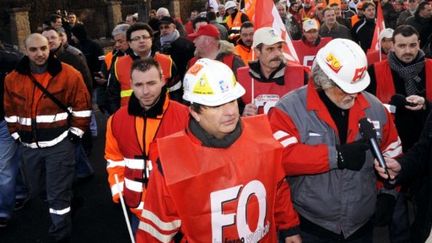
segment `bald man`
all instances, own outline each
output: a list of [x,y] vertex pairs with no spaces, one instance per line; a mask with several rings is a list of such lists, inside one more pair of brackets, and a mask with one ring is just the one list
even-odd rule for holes
[[22,150],[24,172],[30,185],[30,193],[32,197],[39,195],[41,185],[45,186],[51,221],[48,233],[54,242],[70,242],[72,225],[71,218],[71,201],[72,193],[71,189],[74,175],[75,162],[74,157],[75,145],[79,140],[89,124],[91,112],[90,96],[81,74],[69,65],[61,62],[52,55],[48,55],[50,51],[48,41],[42,34],[30,34],[25,41],[25,57],[21,59],[15,70],[6,76],[4,100],[5,119],[10,133]]

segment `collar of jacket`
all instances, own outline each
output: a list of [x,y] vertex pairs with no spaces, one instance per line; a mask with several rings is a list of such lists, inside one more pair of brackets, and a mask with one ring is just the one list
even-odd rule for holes
[[158,101],[148,110],[143,109],[141,106],[139,102],[133,92],[129,100],[128,107],[128,114],[134,116],[138,116],[148,118],[157,118],[157,117],[162,115],[164,111],[164,105],[168,95],[165,91],[167,90],[165,86],[162,89],[162,91]]
[[[136,55],[134,51],[130,48],[129,48],[125,53],[130,56],[132,56],[130,57],[134,60],[140,59],[140,56]],[[155,51],[154,53],[152,49],[150,52],[150,57],[154,57],[155,53]]]
[[313,42],[315,43],[312,43],[308,42],[304,36],[302,38],[303,43],[307,45],[307,46],[314,47],[319,45],[321,40],[321,38],[319,35],[318,38]]
[[[48,63],[47,68],[48,73],[53,77],[60,73],[62,69],[61,62],[56,58],[54,56],[51,52],[46,63]],[[29,75],[31,73],[30,66],[30,60],[28,56],[24,56],[20,61],[17,66],[16,71],[21,74],[25,75]]]
[[55,55],[53,56],[57,57],[60,56],[64,51],[64,47],[62,44],[54,51],[51,52]]
[[188,127],[186,131],[187,133],[191,133],[194,137],[192,139],[196,141],[198,140],[203,146],[213,148],[226,148],[230,147],[233,143],[237,141],[241,134],[242,130],[241,120],[240,118],[234,130],[221,139],[219,139],[210,134],[202,128],[199,124],[194,118],[190,117]]
[[271,83],[269,82],[274,82],[279,85],[284,85],[285,81],[284,74],[286,65],[283,61],[280,65],[273,73],[271,73],[268,79],[262,74],[260,65],[259,60],[255,61],[249,62],[249,73],[252,77],[253,78],[262,82]]
[[248,52],[252,51],[251,50],[251,47],[246,46],[242,40],[243,39],[238,39],[237,44],[238,45],[243,49]]

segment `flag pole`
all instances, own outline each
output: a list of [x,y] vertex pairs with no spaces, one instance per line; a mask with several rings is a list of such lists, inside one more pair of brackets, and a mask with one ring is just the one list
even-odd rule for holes
[[[255,91],[254,93],[254,79],[255,78],[251,77],[251,103],[254,104],[255,104],[254,95]],[[252,48],[252,61],[255,60],[254,48]]]
[[379,51],[378,49],[379,53],[379,59],[380,63],[382,61],[382,57],[381,44],[381,40],[379,38],[380,29],[378,26],[378,45]]

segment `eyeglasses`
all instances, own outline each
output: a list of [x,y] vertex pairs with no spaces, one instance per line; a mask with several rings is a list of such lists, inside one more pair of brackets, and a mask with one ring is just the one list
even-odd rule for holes
[[144,40],[148,40],[152,38],[151,36],[141,35],[143,36],[136,36],[132,38],[131,37],[131,41],[138,41],[142,39]]

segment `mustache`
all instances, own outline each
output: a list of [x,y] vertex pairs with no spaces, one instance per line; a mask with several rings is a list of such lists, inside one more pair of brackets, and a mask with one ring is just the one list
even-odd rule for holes
[[270,62],[275,61],[282,61],[283,60],[282,57],[274,57],[276,58],[272,58],[270,61]]

